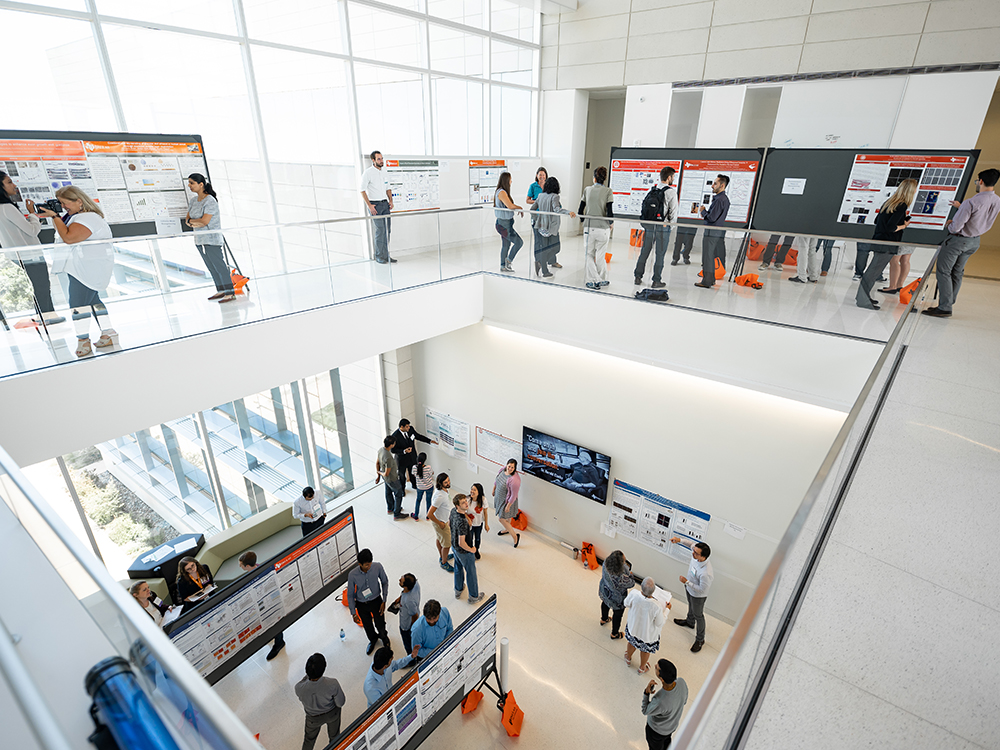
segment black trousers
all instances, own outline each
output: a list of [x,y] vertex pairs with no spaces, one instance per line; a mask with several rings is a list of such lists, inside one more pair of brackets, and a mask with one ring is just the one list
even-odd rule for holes
[[624,613],[624,608],[620,609],[612,610],[603,601],[601,605],[602,620],[607,620],[609,616],[609,611],[612,615],[612,635],[616,635],[620,632],[620,628]]
[[405,630],[400,627],[400,634],[404,647],[404,651],[408,654],[412,653],[412,645],[411,630]]
[[384,644],[388,645],[389,641],[386,629],[386,624],[384,614],[380,612],[382,601],[381,597],[368,602],[355,601],[356,612],[361,619],[366,634],[370,643],[374,643],[377,639],[382,639]]
[[689,259],[693,246],[697,230],[683,227],[678,227],[677,229],[672,259],[676,261],[680,260],[682,251],[684,259]]
[[35,298],[38,304],[39,310],[43,313],[53,312],[54,308],[52,300],[48,265],[44,261],[25,261],[20,264],[26,273],[32,286]]
[[647,722],[646,727],[646,738],[649,750],[668,750],[672,740],[672,735],[661,735],[652,730]]
[[317,520],[310,522],[303,521],[301,525],[302,533],[303,537],[306,536],[320,528],[325,522],[325,514]]

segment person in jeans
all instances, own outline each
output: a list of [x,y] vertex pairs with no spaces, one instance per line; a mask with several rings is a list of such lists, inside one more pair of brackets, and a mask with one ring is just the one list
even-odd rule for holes
[[479,561],[483,527],[489,533],[488,508],[485,498],[483,485],[475,482],[470,489],[469,503],[470,507],[469,519],[473,537],[473,545],[476,549],[475,557]]
[[534,249],[536,274],[546,278],[553,277],[547,266],[562,268],[555,260],[560,248],[560,240],[559,233],[561,221],[560,217],[552,214],[567,214],[572,218],[576,218],[576,213],[567,210],[562,207],[559,200],[560,185],[556,177],[550,177],[545,180],[544,191],[532,205],[532,211],[544,212],[531,217],[535,238],[535,245]]
[[952,200],[951,205],[959,209],[948,226],[949,235],[940,247],[936,269],[936,275],[939,293],[938,306],[924,310],[923,314],[933,317],[951,317],[952,307],[962,284],[965,265],[980,246],[980,237],[992,227],[1000,210],[1000,199],[995,192],[995,187],[1000,177],[1000,170],[993,168],[978,173],[976,184],[976,195],[961,203]]
[[[599,289],[609,285],[607,270],[606,251],[610,236],[612,222],[600,219],[586,218],[584,222],[585,248],[585,276],[587,289]],[[613,217],[613,193],[605,184],[608,174],[607,169],[602,166],[594,170],[594,183],[585,189],[579,208],[580,214],[587,216],[600,216]]]
[[376,463],[376,485],[380,480],[384,480],[385,494],[388,514],[392,514],[395,520],[400,520],[409,517],[402,511],[403,490],[399,475],[397,462],[392,450],[395,444],[395,439],[391,435],[384,438],[383,448],[378,451]]
[[624,602],[625,597],[636,583],[631,574],[631,566],[621,550],[615,550],[606,558],[602,567],[602,575],[599,587],[599,596],[601,600],[601,626],[607,624],[611,615],[612,628],[611,639],[619,639],[623,637],[620,629],[625,607]]
[[432,466],[427,463],[427,457],[426,453],[419,453],[417,463],[413,470],[413,473],[416,484],[417,493],[414,511],[410,516],[415,520],[420,520],[420,509],[422,500],[425,500],[425,507],[430,511],[431,500],[435,482],[435,477]]
[[726,262],[725,229],[715,229],[710,227],[723,227],[730,207],[730,201],[725,192],[729,183],[729,176],[722,174],[718,174],[712,185],[714,197],[709,209],[702,208],[701,214],[706,226],[703,237],[702,258],[702,280],[694,285],[703,288],[713,288],[715,284],[715,259],[718,258],[724,268]]
[[394,604],[399,606],[399,628],[405,651],[409,654],[412,650],[411,639],[412,628],[420,614],[420,599],[421,593],[419,584],[415,576],[411,573],[406,573],[398,580],[402,591],[401,595],[395,600]]
[[195,231],[195,243],[202,258],[212,277],[217,291],[208,300],[226,303],[236,299],[231,273],[223,251],[224,240],[221,231],[199,231],[221,229],[220,211],[216,193],[205,177],[199,173],[192,173],[187,180],[188,189],[195,195],[190,201],[185,223]]
[[326,725],[329,741],[332,744],[340,733],[341,721],[341,710],[346,702],[346,696],[338,680],[324,676],[327,663],[325,657],[320,653],[314,653],[306,662],[305,675],[294,687],[295,692],[302,704],[305,712],[305,729],[302,750],[313,750],[321,728]]
[[479,592],[475,554],[477,550],[472,543],[472,534],[467,515],[469,511],[469,498],[463,494],[457,494],[452,501],[454,506],[451,512],[449,520],[454,551],[454,573],[455,599],[460,598],[465,586],[465,579],[467,578],[469,592],[468,597],[469,604],[478,604],[486,595]]
[[[634,271],[635,285],[641,285],[650,252],[655,246],[652,282],[651,287],[655,289],[666,287],[661,277],[671,227],[657,224],[643,224],[643,244]],[[676,220],[678,202],[676,192],[673,188],[675,169],[671,167],[664,167],[660,172],[660,182],[650,190],[659,190],[663,192],[663,216],[661,220],[669,223]]]
[[383,171],[384,161],[382,153],[376,150],[370,153],[371,165],[363,173],[361,181],[361,194],[371,216],[385,216],[386,218],[373,220],[374,228],[375,259],[378,264],[396,263],[390,256],[388,247],[391,229],[391,221],[389,215],[393,207],[392,189],[387,185]]
[[677,667],[667,659],[659,659],[655,666],[655,673],[661,684],[661,689],[656,690],[656,680],[651,680],[644,690],[642,702],[642,712],[646,719],[646,739],[649,750],[666,750],[670,746],[672,735],[679,726],[683,710],[688,698],[688,688],[685,681],[677,677]]
[[[680,576],[679,580],[685,587],[688,609],[686,618],[674,618],[674,623],[683,627],[696,628],[696,639],[691,648],[691,652],[699,652],[704,644],[706,631],[704,608],[708,593],[714,577],[713,565],[708,561],[711,551],[709,544],[702,542],[697,542],[690,546],[692,554],[687,576]],[[670,542],[687,547],[678,537],[672,537]]]
[[500,175],[497,188],[494,195],[494,201],[496,221],[495,225],[497,233],[501,235],[500,270],[504,272],[514,273],[511,263],[523,245],[523,240],[514,228],[514,211],[523,209],[514,203],[510,196],[511,174],[505,171]]

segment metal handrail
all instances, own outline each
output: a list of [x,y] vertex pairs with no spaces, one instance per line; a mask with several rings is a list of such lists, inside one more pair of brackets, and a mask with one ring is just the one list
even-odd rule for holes
[[194,706],[204,716],[209,717],[215,728],[234,750],[259,750],[259,744],[223,700],[206,683],[148,615],[135,605],[134,599],[111,576],[107,569],[77,537],[25,477],[8,453],[0,446],[0,466],[29,503],[97,585],[114,607],[117,615],[125,621],[136,631],[164,671],[177,683]]
[[927,283],[931,269],[939,254],[935,252],[922,277],[922,281],[886,343],[870,374],[808,489],[799,507],[782,537],[751,598],[733,629],[702,687],[698,697],[685,717],[684,722],[675,736],[674,745],[679,749],[693,748],[703,729],[705,720],[710,716],[730,670],[740,655],[749,632],[781,575],[787,572],[788,554],[802,530],[834,465],[841,458],[841,454],[878,380],[894,346],[909,322],[910,312]]

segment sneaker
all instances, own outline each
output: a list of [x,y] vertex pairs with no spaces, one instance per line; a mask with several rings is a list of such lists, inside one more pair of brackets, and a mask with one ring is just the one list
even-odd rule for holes
[[444,570],[450,573],[454,573],[454,568],[451,564],[447,563],[440,563],[440,567]]
[[557,262],[551,262],[549,265],[553,268],[561,269],[563,266]]
[[469,598],[468,602],[473,605],[477,604],[485,599],[486,596],[484,592],[481,592],[477,597],[473,598]]
[[410,517],[410,516],[404,513],[399,513],[401,514],[394,514],[393,516],[394,520],[404,520]]
[[775,270],[779,270],[779,271],[783,270],[783,264],[781,263],[775,263],[774,266]]
[[642,285],[642,278],[640,277],[635,277],[634,282],[634,284],[638,286]]
[[689,257],[685,257],[682,262],[686,265],[690,265],[691,263],[691,261]]
[[677,259],[672,259],[670,265],[673,266],[677,266],[679,262]]
[[455,597],[456,599],[460,599],[462,594],[465,590],[463,585],[462,589],[455,592]]
[[861,274],[854,273],[852,281],[857,281],[861,280],[862,276]]
[[586,282],[585,286],[589,289],[596,290],[600,289],[600,287],[598,283],[594,282]]
[[606,281],[602,281],[598,282],[599,286],[604,287],[606,287],[610,285],[610,281],[604,280]]
[[513,273],[514,269],[508,265],[507,265],[499,267],[501,272]]
[[419,521],[420,519],[418,515],[416,514],[410,514],[410,517],[414,520],[415,520]]
[[758,266],[758,270],[762,271],[767,270],[771,267],[769,263],[763,263],[763,262]]
[[664,288],[667,286],[664,282],[660,281],[654,281],[651,285],[652,290],[653,289],[657,289]]
[[789,281],[796,283],[806,283],[805,281],[797,276],[792,276],[794,277],[789,278]]

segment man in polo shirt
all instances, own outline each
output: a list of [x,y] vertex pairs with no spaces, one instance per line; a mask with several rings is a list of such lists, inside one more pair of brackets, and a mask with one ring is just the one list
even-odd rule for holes
[[373,216],[386,216],[386,219],[374,219],[375,247],[375,261],[381,264],[394,263],[395,259],[390,258],[388,246],[392,220],[388,217],[393,207],[393,198],[382,171],[384,162],[381,152],[376,150],[369,155],[372,163],[363,173],[361,183],[361,194],[369,212]]
[[334,742],[340,732],[341,722],[341,710],[346,702],[346,696],[337,679],[323,676],[327,665],[325,657],[319,653],[314,653],[306,662],[306,674],[294,687],[296,695],[302,703],[305,711],[305,732],[302,746],[303,750],[310,750],[314,747],[321,728],[326,725],[330,743]]
[[388,590],[388,578],[381,563],[373,562],[372,550],[365,548],[358,553],[358,566],[350,571],[347,583],[348,605],[355,622],[363,626],[370,643],[365,653],[371,656],[377,640],[381,639],[386,648],[389,644],[384,614],[386,597]]
[[425,657],[441,644],[453,631],[452,619],[448,610],[442,607],[438,601],[431,599],[424,605],[423,614],[413,625],[411,629],[411,635],[412,657],[421,658]]

